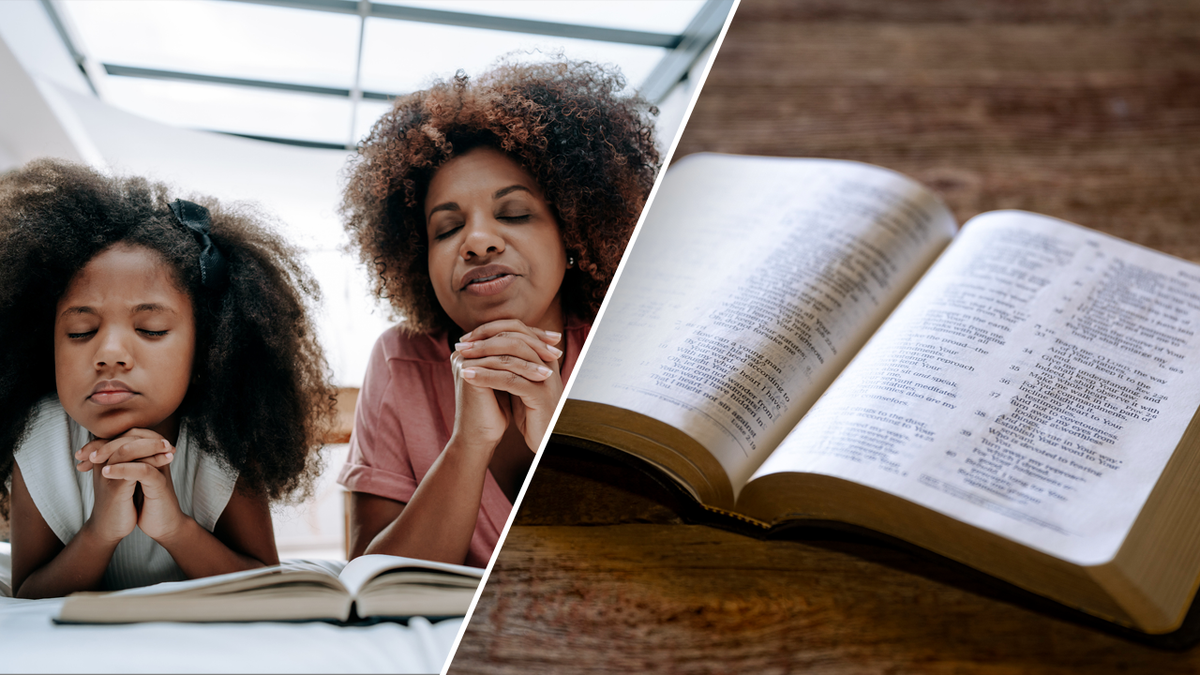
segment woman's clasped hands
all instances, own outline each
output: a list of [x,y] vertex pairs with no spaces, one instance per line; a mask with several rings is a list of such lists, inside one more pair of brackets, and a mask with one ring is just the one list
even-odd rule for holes
[[92,471],[95,503],[87,525],[103,540],[117,542],[129,535],[136,525],[152,539],[161,542],[180,530],[186,517],[180,509],[170,475],[170,464],[174,458],[175,448],[159,434],[151,430],[134,428],[113,439],[97,439],[88,443],[75,453],[76,469],[81,472]]
[[515,318],[484,323],[460,338],[451,359],[455,379],[456,411],[454,435],[472,444],[486,445],[489,451],[498,444],[512,419],[530,449],[536,451],[549,426],[550,421],[563,389],[559,362],[563,352],[554,346],[560,342],[562,334],[528,326]]

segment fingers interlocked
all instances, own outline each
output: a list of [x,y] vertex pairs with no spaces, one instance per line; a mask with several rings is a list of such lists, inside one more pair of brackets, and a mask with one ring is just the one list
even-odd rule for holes
[[504,320],[485,324],[467,334],[455,346],[457,359],[455,364],[463,377],[476,385],[521,394],[527,383],[539,383],[551,378],[556,371],[561,351],[553,346],[560,338],[559,334],[526,326],[517,320]]
[[133,429],[115,439],[96,439],[88,443],[75,453],[75,459],[79,462],[75,467],[82,472],[89,471],[98,466],[113,466],[130,463],[138,463],[157,469],[170,464],[174,457],[174,449],[168,441],[153,431],[141,429]]

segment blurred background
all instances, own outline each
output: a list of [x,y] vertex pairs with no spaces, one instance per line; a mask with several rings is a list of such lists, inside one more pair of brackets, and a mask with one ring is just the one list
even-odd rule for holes
[[315,503],[276,510],[276,533],[282,557],[341,557],[344,544],[343,496],[334,481],[345,455],[355,399],[374,339],[397,319],[369,293],[367,274],[343,248],[346,241],[336,212],[343,186],[340,173],[361,139],[395,96],[418,90],[461,69],[472,75],[485,71],[499,56],[515,52],[520,60],[558,55],[617,65],[627,78],[627,91],[637,91],[659,107],[658,141],[664,152],[671,146],[733,0],[577,0],[573,2],[458,0],[419,1],[323,0],[6,0],[0,3],[0,175],[44,155],[80,162],[114,173],[141,175],[179,187],[182,196],[193,193],[257,203],[303,251],[324,292],[318,327],[338,389],[343,424],[326,449],[328,469]]
[[[701,151],[862,161],[896,170],[925,184],[945,202],[960,223],[990,209],[1021,209],[1051,215],[1200,264],[1200,0],[741,0],[672,159]],[[628,464],[549,443],[454,658],[451,673],[595,672],[897,674],[1200,673],[1200,602],[1175,645],[1192,645],[1190,651],[1164,652],[1094,629],[1020,591],[894,542],[817,527],[759,540],[696,524],[685,501]]]

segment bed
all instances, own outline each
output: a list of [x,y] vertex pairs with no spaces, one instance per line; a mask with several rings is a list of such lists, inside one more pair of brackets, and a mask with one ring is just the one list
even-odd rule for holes
[[417,617],[404,624],[387,622],[361,626],[338,626],[321,622],[289,623],[268,622],[213,624],[156,623],[96,626],[60,625],[54,624],[62,599],[30,600],[9,598],[10,544],[0,542],[0,672],[40,673],[45,672],[110,672],[241,673],[438,672],[449,654],[462,620],[454,619],[433,623]]

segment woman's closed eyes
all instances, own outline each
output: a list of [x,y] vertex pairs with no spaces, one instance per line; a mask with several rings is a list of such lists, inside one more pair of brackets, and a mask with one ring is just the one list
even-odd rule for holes
[[[532,217],[532,212],[522,209],[514,211],[503,211],[493,216],[497,220],[509,224],[522,224],[530,221]],[[441,241],[451,237],[465,226],[464,220],[455,219],[455,220],[439,224],[441,226],[435,229],[434,240]]]
[[445,226],[444,229],[439,228],[436,232],[434,239],[438,241],[442,241],[448,239],[460,230],[465,224],[461,222],[456,222]]

